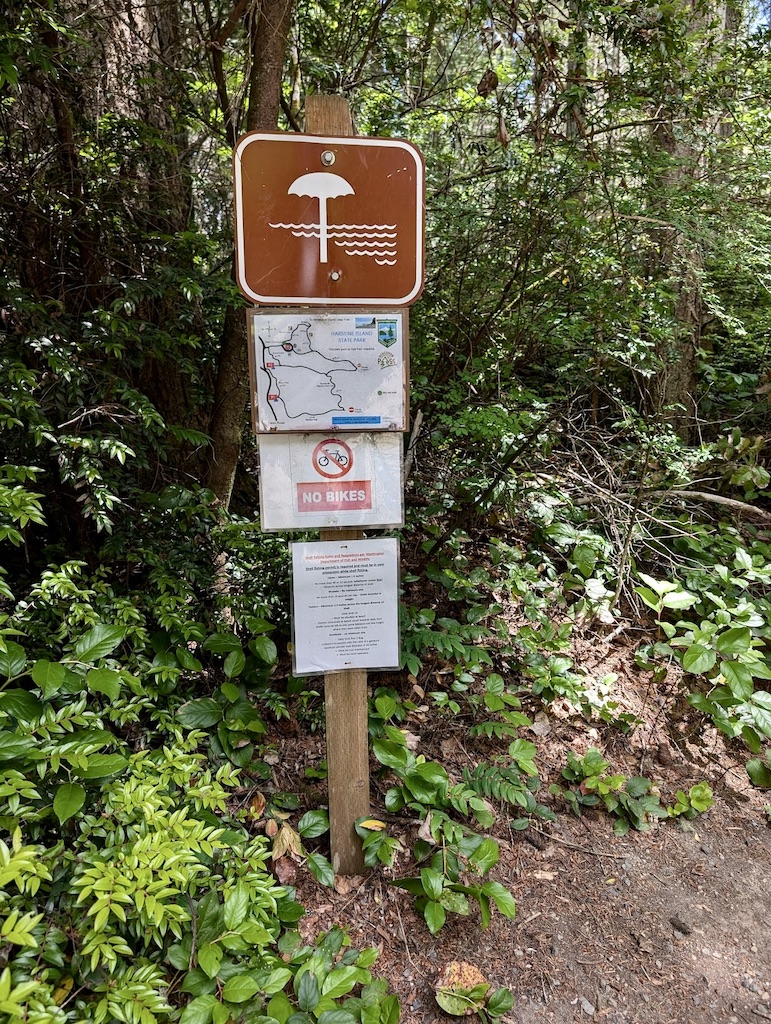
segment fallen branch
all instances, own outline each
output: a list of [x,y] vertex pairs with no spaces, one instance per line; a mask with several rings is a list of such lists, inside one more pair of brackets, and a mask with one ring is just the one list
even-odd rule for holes
[[737,514],[757,519],[763,522],[771,523],[771,513],[745,502],[709,492],[690,490],[673,489],[669,490],[650,492],[649,497],[668,498],[674,498],[718,504],[732,510]]

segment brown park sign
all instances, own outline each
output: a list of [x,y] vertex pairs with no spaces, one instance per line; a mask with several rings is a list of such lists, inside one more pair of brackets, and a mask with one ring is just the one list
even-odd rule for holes
[[424,169],[420,150],[405,140],[356,137],[335,137],[254,132],[241,137],[234,153],[237,282],[244,295],[255,304],[349,306],[372,304],[402,306],[416,301],[423,287]]

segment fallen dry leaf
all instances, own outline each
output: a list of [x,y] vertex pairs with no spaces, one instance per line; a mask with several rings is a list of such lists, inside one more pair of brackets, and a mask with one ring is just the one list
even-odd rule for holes
[[296,864],[288,857],[283,856],[276,860],[274,864],[274,871],[279,882],[283,884],[292,884],[296,880],[297,870]]

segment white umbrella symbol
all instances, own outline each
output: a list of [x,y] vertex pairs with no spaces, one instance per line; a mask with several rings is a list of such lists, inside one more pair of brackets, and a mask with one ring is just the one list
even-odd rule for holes
[[354,189],[347,180],[336,174],[329,172],[311,172],[303,175],[294,180],[290,186],[286,194],[319,198],[319,263],[328,263],[327,232],[327,200],[341,196],[355,194]]

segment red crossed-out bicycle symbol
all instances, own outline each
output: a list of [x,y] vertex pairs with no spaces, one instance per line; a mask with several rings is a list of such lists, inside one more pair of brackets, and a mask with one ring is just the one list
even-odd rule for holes
[[312,457],[313,467],[319,475],[328,479],[338,479],[347,475],[353,467],[353,452],[350,446],[342,440],[334,438],[329,438],[318,443],[314,449]]

